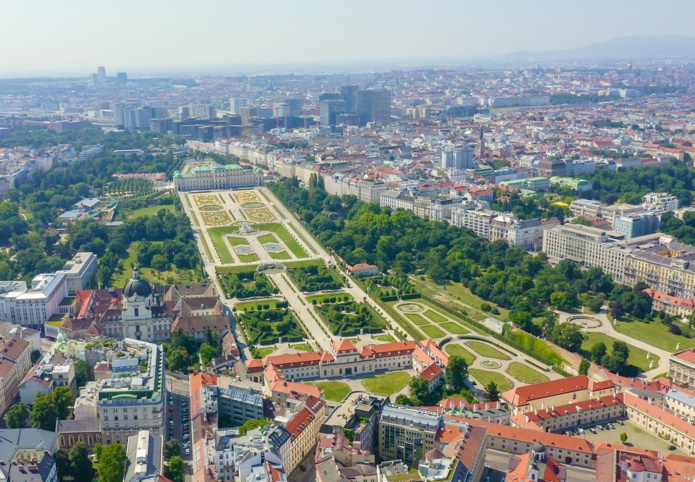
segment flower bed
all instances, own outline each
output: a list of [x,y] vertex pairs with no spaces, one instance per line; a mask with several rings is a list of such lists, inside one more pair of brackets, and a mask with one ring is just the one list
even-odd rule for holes
[[243,192],[237,193],[234,195],[237,201],[237,202],[242,204],[248,202],[260,202],[260,201],[254,192],[246,191],[248,192]]
[[224,212],[202,212],[201,215],[204,221],[207,226],[217,226],[229,224],[231,221],[228,215]]
[[262,208],[258,209],[244,209],[245,214],[249,220],[257,222],[268,222],[276,220],[275,216],[270,212],[268,208]]

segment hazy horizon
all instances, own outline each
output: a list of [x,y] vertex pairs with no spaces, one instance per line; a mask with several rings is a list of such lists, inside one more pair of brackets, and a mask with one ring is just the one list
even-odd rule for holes
[[229,0],[203,0],[195,2],[180,0],[121,0],[117,2],[75,0],[63,2],[38,0],[30,2],[5,2],[0,7],[3,23],[0,38],[4,46],[0,71],[0,78],[27,75],[62,75],[85,76],[96,71],[96,66],[106,66],[108,76],[122,70],[135,74],[161,71],[236,70],[270,67],[306,69],[321,65],[418,63],[491,57],[519,51],[541,51],[575,48],[618,37],[637,35],[691,35],[691,19],[695,17],[695,2],[682,0],[667,1],[667,7],[642,0],[601,2],[588,0],[574,4],[547,0],[471,2],[448,0],[383,2],[306,0],[299,2],[264,0],[243,3]]

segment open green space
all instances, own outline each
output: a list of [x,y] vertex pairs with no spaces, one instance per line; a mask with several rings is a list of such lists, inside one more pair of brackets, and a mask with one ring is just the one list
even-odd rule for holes
[[[646,371],[650,370],[649,366],[651,361],[653,361],[653,367],[658,366],[659,361],[659,357],[651,352],[650,359],[646,359],[647,351],[630,344],[628,345],[630,355],[628,359],[628,363],[635,366],[641,370]],[[609,354],[611,352],[613,343],[618,340],[602,333],[588,332],[583,335],[585,335],[585,339],[582,345],[582,350],[590,351],[594,344],[601,342],[605,343]]]
[[324,294],[312,295],[306,298],[308,302],[313,304],[315,300],[317,304],[343,302],[352,301],[353,297],[347,293],[332,293],[328,294]]
[[503,392],[512,389],[514,386],[512,382],[505,377],[497,373],[485,370],[477,369],[469,369],[469,373],[484,387],[488,386],[490,382],[495,382],[500,392]]
[[448,319],[433,310],[430,309],[425,312],[424,315],[426,317],[437,323],[443,323],[447,321],[448,321]]
[[[150,283],[161,285],[169,284],[170,278],[174,278],[174,284],[198,283],[203,281],[198,270],[191,269],[187,270],[183,270],[175,268],[172,263],[172,269],[165,271],[159,271],[146,267],[138,266],[141,277]],[[112,279],[112,286],[117,287],[123,287],[132,276],[132,266],[137,265],[137,253],[140,242],[136,241],[131,244],[128,250],[128,256],[122,263],[123,269],[115,273]]]
[[325,393],[324,397],[328,400],[337,402],[341,402],[347,395],[351,391],[350,387],[346,384],[341,382],[335,381],[326,381],[322,382],[316,382],[315,384],[318,388],[323,389]]
[[314,292],[328,290],[338,290],[344,287],[343,281],[339,275],[334,269],[323,266],[309,266],[307,267],[293,268],[288,270],[289,276],[300,291],[305,292]]
[[383,335],[378,335],[374,337],[377,340],[389,343],[394,343],[397,341],[394,337],[390,335],[385,334]]
[[305,258],[309,257],[308,255],[295,239],[292,237],[282,224],[278,223],[261,223],[253,225],[254,229],[261,231],[266,230],[275,233],[278,237],[293,254],[297,258]]
[[136,218],[146,216],[152,216],[157,215],[158,212],[163,209],[170,212],[175,212],[175,205],[154,205],[135,210],[127,213],[127,218]]
[[290,348],[295,350],[307,352],[313,352],[314,350],[312,346],[308,343],[300,343],[302,344],[291,345]]
[[272,234],[267,234],[260,236],[257,238],[259,242],[263,244],[268,243],[277,243],[277,238]]
[[379,375],[362,380],[362,384],[368,392],[383,394],[389,396],[400,391],[406,387],[412,377],[408,373],[402,372],[390,372],[383,375]]
[[457,323],[451,322],[447,322],[445,323],[441,323],[439,326],[447,331],[452,334],[456,334],[456,335],[469,333],[469,330]]
[[315,259],[311,259],[296,261],[290,261],[282,263],[287,269],[303,267],[316,266],[324,266],[323,260],[319,258]]
[[259,260],[259,256],[254,253],[250,253],[252,254],[237,254],[238,257],[241,262],[248,263],[254,262]]
[[428,337],[433,338],[441,338],[447,335],[446,334],[446,333],[436,326],[430,325],[426,326],[421,326],[420,328]]
[[215,270],[218,275],[222,274],[233,273],[242,273],[254,271],[261,265],[238,265],[236,266],[222,266],[224,267],[216,266]]
[[466,362],[470,365],[475,361],[477,357],[471,352],[465,349],[463,346],[449,343],[445,346],[445,350],[449,355],[454,356],[460,356],[464,358]]
[[549,381],[548,377],[533,369],[519,362],[512,362],[507,369],[506,372],[514,378],[522,383],[533,384]]
[[417,313],[404,313],[404,315],[408,318],[415,324],[419,326],[426,326],[430,324],[430,322]]
[[269,355],[273,353],[276,349],[276,348],[272,346],[270,347],[262,347],[257,350],[258,355],[260,358],[264,358]]
[[[453,304],[442,300],[443,295],[459,301],[465,305],[475,308],[476,312],[469,314],[477,319],[482,319],[488,316],[493,316],[502,319],[508,319],[509,310],[500,307],[491,302],[486,301],[471,293],[469,289],[465,287],[460,283],[450,282],[443,284],[437,284],[429,279],[422,281],[412,275],[409,279],[418,290],[433,298],[437,298],[454,309],[461,309],[461,305]],[[480,310],[481,304],[487,303],[498,310],[500,314],[485,313]]]
[[274,252],[267,251],[269,255],[272,259],[281,260],[285,260],[292,259],[290,255],[286,251],[282,250],[284,251]]
[[468,346],[480,355],[487,358],[493,358],[503,360],[510,360],[509,356],[496,348],[493,347],[487,343],[476,341],[471,341],[467,343]]
[[228,236],[227,239],[228,240],[230,245],[235,246],[245,245],[249,245],[248,239],[239,237]]
[[208,229],[208,233],[213,243],[215,250],[216,250],[221,262],[224,264],[231,264],[235,262],[235,260],[229,251],[224,241],[224,236],[229,233],[222,232],[227,228],[214,228],[212,229]]
[[[618,321],[617,326],[614,326],[617,331],[622,334],[649,344],[655,347],[671,352],[676,352],[677,348],[683,350],[695,347],[695,339],[673,334],[669,332],[669,327],[662,323],[655,321],[648,323],[641,321],[633,320],[635,321]],[[684,332],[686,327],[683,327]]]

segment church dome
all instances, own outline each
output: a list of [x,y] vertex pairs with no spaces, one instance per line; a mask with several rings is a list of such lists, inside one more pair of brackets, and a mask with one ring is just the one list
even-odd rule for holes
[[145,298],[149,297],[152,293],[150,285],[144,279],[140,277],[137,267],[134,267],[133,272],[133,277],[129,279],[125,286],[123,294],[125,298],[130,298],[134,296],[139,296]]

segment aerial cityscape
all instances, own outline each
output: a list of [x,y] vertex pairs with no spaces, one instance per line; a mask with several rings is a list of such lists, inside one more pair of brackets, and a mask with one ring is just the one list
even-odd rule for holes
[[559,6],[557,2],[374,2],[218,2],[73,2],[40,2],[3,6],[3,61],[0,65],[0,482],[683,482],[695,480],[695,39],[690,35],[695,5],[679,0],[665,10],[643,0]]

